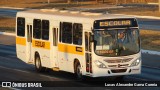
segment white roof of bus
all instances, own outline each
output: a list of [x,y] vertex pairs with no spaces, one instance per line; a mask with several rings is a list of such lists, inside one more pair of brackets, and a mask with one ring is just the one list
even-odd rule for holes
[[34,10],[22,11],[17,13],[17,16],[32,17],[38,17],[35,15],[41,16],[41,17],[46,15],[49,16],[54,16],[63,17],[67,16],[65,17],[70,17],[75,18],[73,17],[80,19],[85,19],[83,18],[93,20],[108,19],[114,19],[118,18],[116,19],[123,18],[136,18],[134,17],[122,15],[109,14],[97,13],[86,12],[72,11],[63,10],[49,9],[36,9]]

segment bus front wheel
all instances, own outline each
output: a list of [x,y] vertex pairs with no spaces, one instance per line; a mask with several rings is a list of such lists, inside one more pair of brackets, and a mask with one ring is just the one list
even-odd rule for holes
[[76,68],[75,73],[78,80],[82,80],[83,78],[82,71],[81,70],[81,66],[78,62],[76,65]]

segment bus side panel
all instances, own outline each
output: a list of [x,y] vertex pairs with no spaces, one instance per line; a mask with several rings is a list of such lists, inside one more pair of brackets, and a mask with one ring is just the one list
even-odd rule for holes
[[[35,57],[35,53],[37,52],[38,53],[41,60],[41,63],[43,67],[46,67],[51,68],[50,65],[50,44],[51,43],[40,40],[32,40],[32,50],[33,52],[31,53],[34,53],[34,59]],[[44,47],[41,46],[44,45]]]
[[84,67],[83,61],[84,63],[83,55],[71,54],[69,54],[69,58],[70,58],[68,62],[68,68],[69,66],[68,70],[69,72],[73,72],[74,74],[74,60],[76,59],[81,63],[79,64],[83,67],[82,68]]
[[80,64],[83,65],[82,60],[83,62],[83,51],[81,52],[76,52],[76,46],[72,45],[70,45],[59,43],[58,46],[58,52],[59,50],[58,54],[59,56],[58,55],[59,59],[59,64],[60,70],[71,72],[73,73],[74,71],[74,61],[75,59],[79,60]]
[[17,57],[23,61],[27,63],[26,56],[26,38],[24,37],[18,37],[17,35],[16,40],[16,49]]
[[83,56],[74,54],[67,53],[61,52],[59,52],[59,56],[61,56],[59,59],[59,64],[60,70],[74,73],[74,61],[75,59],[79,60],[79,61],[83,68]]
[[[16,52],[18,58],[23,61],[27,63],[27,58],[26,55],[27,57],[26,48],[26,39],[27,41],[26,36],[26,25],[25,18],[24,17],[20,16],[19,17],[17,13],[16,22],[16,29],[15,27],[16,33]],[[20,17],[22,20],[23,17],[24,20],[23,21],[23,26],[24,24],[23,29],[23,30],[21,33],[20,32],[17,31],[18,27],[18,17],[20,21]],[[22,32],[25,32],[24,33],[24,35],[21,35],[21,34]],[[22,36],[18,36],[17,34],[19,33],[20,33],[20,35]],[[21,22],[22,24],[22,21]]]

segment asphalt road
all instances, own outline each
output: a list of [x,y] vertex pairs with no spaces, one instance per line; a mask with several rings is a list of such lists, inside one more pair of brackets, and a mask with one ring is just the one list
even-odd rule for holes
[[[102,82],[113,81],[113,78],[111,77],[91,78],[87,78],[87,81],[91,81],[89,82],[84,81],[80,82],[75,78],[74,74],[69,73],[65,72],[57,72],[49,70],[48,72],[41,73],[37,73],[35,70],[33,65],[31,65],[27,64],[16,58],[16,51],[15,42],[13,41],[9,41],[6,39],[6,41],[1,42],[0,47],[0,72],[1,70],[0,77],[0,81],[63,81],[61,82],[60,82],[59,86],[65,86],[66,84],[66,82],[69,87],[75,87],[73,86],[82,87],[93,87],[98,84],[98,85],[103,86],[104,83],[99,83],[97,82]],[[160,60],[160,56],[156,55],[144,54],[142,54],[143,65],[142,68],[142,73],[139,75],[135,75],[125,76],[124,81],[160,81]],[[115,89],[115,87],[113,88],[111,87],[107,88],[101,87],[103,88],[99,88],[100,90],[109,89]],[[4,38],[11,38],[14,40],[15,38],[12,36],[5,36],[3,35]],[[156,90],[160,89],[160,88],[156,87],[153,88]],[[8,43],[7,42],[11,42],[13,43]],[[142,90],[145,90],[143,87]],[[4,45],[6,44],[6,42],[8,45]],[[131,88],[134,89],[136,88]]]
[[15,17],[17,12],[21,10],[11,9],[6,9],[0,8],[0,16],[6,16],[11,17]]

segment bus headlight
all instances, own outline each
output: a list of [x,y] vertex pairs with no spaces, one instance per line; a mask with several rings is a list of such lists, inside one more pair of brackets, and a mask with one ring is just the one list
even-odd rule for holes
[[97,60],[94,62],[97,66],[97,67],[102,68],[106,68],[106,65],[101,62]]
[[140,63],[141,59],[142,58],[140,58],[136,59],[136,60],[132,62],[131,67],[134,66],[136,66]]

